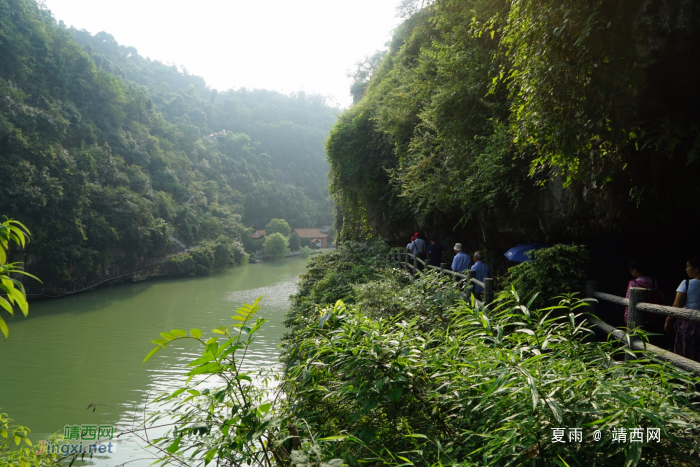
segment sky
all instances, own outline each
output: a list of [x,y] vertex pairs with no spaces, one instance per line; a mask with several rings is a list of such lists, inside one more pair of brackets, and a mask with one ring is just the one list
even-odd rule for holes
[[355,63],[385,46],[393,30],[401,21],[396,15],[397,0],[103,0],[44,0],[45,6],[52,11],[57,21],[61,20],[68,26],[86,30],[93,34],[104,31],[110,34],[122,45],[135,47],[142,56],[183,67],[191,74],[199,75],[213,88],[221,91],[233,88],[254,88],[275,90],[286,93],[302,91],[331,97],[342,108],[348,107],[352,100],[349,91],[351,81],[346,75],[347,70],[355,69]]

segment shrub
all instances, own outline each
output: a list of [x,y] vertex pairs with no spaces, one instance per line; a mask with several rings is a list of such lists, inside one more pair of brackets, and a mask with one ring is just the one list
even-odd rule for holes
[[274,257],[275,258],[281,258],[287,253],[289,253],[288,242],[287,238],[281,233],[273,233],[272,235],[268,235],[264,243],[264,249],[265,253]]
[[301,240],[299,236],[295,233],[292,233],[289,237],[289,247],[291,251],[299,251],[300,249],[301,244]]
[[349,241],[344,243],[337,249],[320,253],[309,259],[307,268],[308,272],[301,276],[296,294],[292,296],[292,306],[288,315],[288,326],[292,326],[298,311],[300,319],[307,309],[312,309],[318,305],[326,305],[331,304],[342,298],[353,303],[353,285],[364,283],[378,279],[389,265],[387,257],[389,251],[387,245],[381,241],[362,243]]
[[509,269],[502,282],[502,287],[507,294],[513,286],[524,297],[533,296],[536,292],[542,297],[554,297],[564,293],[581,292],[586,278],[584,268],[588,260],[588,253],[584,246],[558,244],[551,247],[533,251],[534,259],[520,264]]
[[[700,413],[691,401],[700,396],[694,389],[700,379],[652,358],[619,362],[622,351],[615,342],[595,342],[584,320],[585,303],[570,294],[555,297],[553,307],[537,308],[535,300],[525,300],[511,289],[486,309],[461,301],[463,290],[429,271],[412,281],[402,271],[389,269],[379,253],[373,262],[359,258],[372,258],[368,244],[343,245],[338,251],[325,253],[309,260],[309,272],[303,276],[286,323],[293,329],[285,338],[286,393],[291,417],[308,422],[307,436],[345,438],[325,455],[340,458],[353,467],[369,461],[388,464],[484,466],[529,465],[697,465],[700,445]],[[559,245],[538,254],[538,260],[520,266],[526,280],[546,275],[569,288],[576,282],[565,282],[574,267],[581,269],[586,255],[582,248]],[[644,443],[614,443],[611,430],[644,428]],[[647,443],[646,428],[659,429],[660,443]],[[569,429],[581,429],[582,442],[568,442]],[[564,428],[564,443],[553,443],[554,428]],[[555,265],[541,264],[563,256],[560,272]],[[367,267],[365,274],[356,274],[354,261]],[[602,440],[593,440],[595,430],[601,431]],[[347,301],[331,302],[341,296]]]
[[310,256],[312,251],[311,248],[304,246],[306,247],[301,247],[299,251],[300,251],[300,255],[302,258],[306,258]]
[[[446,325],[424,329],[418,316],[375,319],[358,306],[346,306],[341,302],[321,310],[308,310],[309,321],[305,327],[296,329],[286,348],[287,396],[294,417],[305,420],[314,436],[343,435],[359,439],[361,443],[339,443],[331,454],[354,466],[368,458],[404,456],[410,465],[504,466],[509,465],[697,465],[700,460],[700,413],[688,400],[699,396],[694,387],[700,380],[668,365],[646,360],[616,362],[617,346],[611,342],[593,342],[582,318],[585,303],[571,296],[559,296],[556,308],[534,309],[513,292],[486,310],[462,303],[444,310]],[[644,443],[616,443],[612,431],[644,428]],[[646,428],[659,429],[660,443],[647,442]],[[569,432],[574,428],[581,429],[582,441],[569,443]],[[564,428],[563,443],[554,442],[554,428]],[[594,430],[600,430],[603,439],[594,442]]]
[[405,319],[417,318],[422,327],[426,328],[444,322],[446,310],[455,305],[466,297],[466,291],[456,287],[451,276],[443,276],[432,270],[427,270],[412,281],[404,271],[392,269],[384,273],[378,280],[353,286],[353,295],[356,302],[366,315],[374,319],[401,317]]
[[[202,355],[198,358],[190,358],[188,377],[175,392],[162,394],[154,402],[159,409],[130,432],[156,451],[159,465],[194,466],[241,466],[276,467],[296,465],[342,467],[341,459],[325,460],[322,456],[323,440],[291,438],[298,433],[286,412],[280,409],[283,399],[279,397],[280,386],[276,383],[277,377],[270,370],[261,368],[256,372],[246,371],[250,355],[249,348],[254,341],[253,337],[266,320],[254,317],[259,308],[260,297],[252,304],[246,304],[236,310],[231,324],[220,326],[213,330],[215,335],[206,339],[200,329],[183,330],[175,329],[160,334],[161,338],[152,341],[156,346],[146,357],[144,362],[172,342],[186,339],[200,346]],[[163,419],[167,419],[166,431],[163,435]],[[147,433],[152,429],[160,431],[158,435]]]
[[177,276],[203,276],[212,274],[217,270],[229,266],[233,266],[242,264],[247,261],[248,256],[245,252],[241,243],[224,236],[220,236],[216,241],[204,241],[198,248],[190,250],[187,254],[175,256],[168,261],[168,271],[170,275]]
[[311,248],[312,244],[311,239],[306,237],[300,239],[300,246],[303,247],[307,247]]

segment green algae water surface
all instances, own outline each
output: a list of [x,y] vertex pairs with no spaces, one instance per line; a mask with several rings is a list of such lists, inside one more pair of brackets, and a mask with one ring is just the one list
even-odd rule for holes
[[[263,296],[258,316],[269,320],[258,333],[252,352],[248,356],[249,369],[256,366],[271,367],[277,363],[280,340],[284,332],[282,321],[299,275],[305,271],[306,261],[297,257],[233,268],[209,277],[157,280],[103,289],[71,297],[31,303],[28,318],[19,317],[9,320],[10,338],[0,342],[0,412],[6,413],[19,424],[29,427],[35,440],[64,429],[66,425],[120,425],[144,410],[144,404],[158,392],[178,387],[185,380],[186,364],[200,350],[185,343],[167,346],[146,363],[140,363],[154,346],[150,341],[159,338],[159,333],[173,329],[199,328],[209,337],[213,328],[230,323],[235,308]],[[117,465],[148,466],[154,460],[133,441],[120,441],[115,455],[98,456],[79,465],[113,466]]]

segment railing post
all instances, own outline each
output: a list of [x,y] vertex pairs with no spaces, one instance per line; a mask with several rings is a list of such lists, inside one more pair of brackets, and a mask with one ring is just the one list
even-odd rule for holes
[[413,256],[413,277],[415,278],[417,275],[417,266],[418,268],[417,254],[414,253]]
[[588,311],[591,315],[595,314],[597,302],[594,295],[597,289],[597,281],[586,281],[585,286],[585,297],[593,300],[587,302],[588,304]]
[[[648,290],[645,288],[631,287],[630,291],[627,322],[628,333],[632,332],[636,329],[642,327],[645,323],[645,313],[641,311],[637,310],[637,304],[647,302]],[[626,354],[625,359],[630,360],[635,359],[631,354]],[[636,337],[630,337],[631,342],[632,342],[640,339]]]
[[494,278],[485,278],[483,282],[484,282],[484,287],[483,302],[485,306],[493,302],[494,298]]
[[440,263],[440,270],[441,272],[447,269],[448,263]]
[[474,290],[474,285],[471,281],[475,276],[476,271],[471,270],[467,270],[469,271],[466,271],[467,279],[467,289],[466,298],[467,302],[469,302]]
[[644,288],[631,287],[630,290],[627,324],[628,329],[632,330],[638,327],[642,327],[645,323],[645,313],[641,311],[637,310],[637,304],[642,303],[647,301],[648,290]]
[[585,288],[585,294],[586,298],[594,298],[594,295],[597,289],[597,281],[586,281]]

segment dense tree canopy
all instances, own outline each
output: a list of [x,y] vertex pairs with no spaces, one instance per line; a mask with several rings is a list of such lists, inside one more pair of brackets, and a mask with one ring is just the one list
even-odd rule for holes
[[295,228],[329,224],[332,206],[326,193],[324,139],[336,116],[322,97],[300,93],[290,96],[264,90],[216,92],[198,77],[140,56],[134,48],[119,45],[108,33],[95,34],[68,29],[32,0],[2,0],[0,6],[0,212],[23,222],[33,232],[35,241],[28,247],[27,266],[50,284],[81,281],[91,276],[99,265],[114,262],[131,262],[167,253],[174,237],[188,245],[225,238],[246,241],[251,227],[262,228],[271,218],[286,218]]
[[283,219],[279,219],[275,218],[270,221],[265,227],[265,231],[268,236],[275,233],[280,233],[285,236],[289,236],[291,229],[288,223]]
[[691,1],[672,5],[655,1],[623,8],[611,1],[435,0],[431,2],[406,2],[407,20],[397,28],[387,50],[359,63],[352,90],[358,102],[341,116],[328,141],[332,189],[337,199],[344,238],[367,237],[370,225],[386,239],[406,238],[415,229],[440,227],[446,236],[456,228],[465,236],[492,242],[560,240],[622,231],[640,221],[667,221],[689,209],[685,201],[697,193],[699,133],[698,88],[689,83],[698,78],[700,11]]

